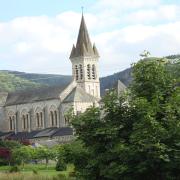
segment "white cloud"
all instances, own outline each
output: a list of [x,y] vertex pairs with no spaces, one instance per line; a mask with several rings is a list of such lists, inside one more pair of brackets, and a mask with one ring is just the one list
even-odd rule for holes
[[[90,13],[85,14],[86,21],[90,34],[93,43],[95,41],[101,55],[100,64],[100,74],[103,75],[111,74],[129,67],[132,62],[137,61],[139,54],[145,49],[149,50],[153,56],[161,56],[179,53],[180,45],[180,33],[179,6],[174,4],[168,5],[163,3],[159,0],[128,0],[124,1],[120,0],[99,0],[95,6],[96,9],[99,8],[98,14]],[[72,11],[68,11],[53,17],[44,16],[30,17],[20,17],[4,23],[0,23],[0,69],[10,69],[31,72],[44,73],[71,74],[71,64],[68,58],[72,47],[72,44],[76,42],[77,35],[80,22],[81,14]]]

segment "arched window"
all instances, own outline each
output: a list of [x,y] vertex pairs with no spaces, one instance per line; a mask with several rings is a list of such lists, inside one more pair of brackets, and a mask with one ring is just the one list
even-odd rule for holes
[[53,111],[50,111],[51,123],[52,126],[54,126],[54,118]]
[[58,110],[56,106],[52,105],[50,108],[50,125],[53,127],[57,127],[58,125]]
[[82,81],[83,77],[83,71],[82,64],[79,65],[80,73],[80,78]]
[[96,79],[96,68],[94,64],[92,66],[92,79]]
[[30,118],[29,120],[29,115],[25,109],[22,113],[22,126],[23,130],[27,130],[29,128],[29,124]]
[[44,113],[40,112],[40,125],[42,128],[43,124],[43,114]]
[[16,117],[15,112],[9,111],[11,112],[8,112],[9,128],[10,131],[14,131],[15,129],[15,122],[16,124],[15,120],[16,122]]
[[10,131],[14,130],[14,124],[13,117],[10,117],[9,119],[10,127]]
[[37,127],[40,127],[40,122],[39,113],[36,113],[36,115]]
[[54,111],[55,120],[55,124],[57,127],[57,111]]
[[26,129],[26,116],[24,114],[22,118],[23,118],[23,129]]
[[36,125],[38,128],[42,128],[43,126],[43,110],[42,109],[38,107],[35,112],[36,112]]
[[78,67],[79,66],[75,65],[75,72],[76,80],[80,79],[79,78],[79,73],[78,75],[79,71],[78,73]]
[[88,79],[91,79],[91,69],[90,71],[91,68],[89,63],[87,66],[87,75]]

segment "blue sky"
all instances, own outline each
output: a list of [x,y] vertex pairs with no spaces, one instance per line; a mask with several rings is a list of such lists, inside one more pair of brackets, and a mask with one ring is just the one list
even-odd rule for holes
[[76,41],[78,31],[81,17],[81,6],[84,6],[84,13],[86,22],[92,42],[95,42],[101,57],[99,62],[100,74],[102,76],[108,75],[120,71],[129,67],[134,62],[138,61],[140,53],[145,49],[150,51],[152,56],[165,56],[171,54],[178,54],[180,50],[180,1],[178,0],[98,0],[8,0],[0,0],[0,69],[5,69],[29,72],[40,73],[71,74],[71,64],[69,60],[69,56],[72,46]]
[[81,12],[81,6],[84,6],[85,10],[88,11],[88,7],[92,7],[90,6],[96,1],[94,0],[0,0],[0,19],[4,21],[7,21],[12,19],[16,17],[25,16],[36,16],[43,15],[54,16],[62,12],[72,10],[78,12],[78,11]]

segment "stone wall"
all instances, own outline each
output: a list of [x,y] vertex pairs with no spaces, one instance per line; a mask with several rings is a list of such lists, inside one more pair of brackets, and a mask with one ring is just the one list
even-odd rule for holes
[[0,131],[3,131],[7,129],[6,125],[7,125],[5,122],[6,117],[5,116],[5,111],[4,107],[8,93],[0,93]]
[[[6,119],[5,117],[6,124],[9,124],[9,119],[8,117],[13,114],[15,115],[16,119],[16,123],[17,131],[19,132],[23,131],[22,122],[22,116],[24,113],[24,112],[28,114],[29,115],[30,125],[28,130],[30,131],[40,129],[51,127],[50,116],[50,112],[52,109],[57,111],[58,122],[57,123],[57,127],[60,127],[60,124],[64,124],[61,122],[60,113],[61,109],[60,108],[60,100],[58,99],[53,99],[55,100],[42,101],[34,103],[25,104],[15,105],[5,107],[6,115]],[[43,126],[41,127],[37,127],[37,122],[36,115],[37,111],[41,111],[43,115]],[[9,128],[7,128],[6,131],[9,131]]]

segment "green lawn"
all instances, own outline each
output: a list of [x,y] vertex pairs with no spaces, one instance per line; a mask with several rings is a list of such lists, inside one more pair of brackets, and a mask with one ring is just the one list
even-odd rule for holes
[[[49,180],[53,179],[53,180],[57,178],[57,180],[59,180],[64,179],[61,177],[63,177],[68,180],[73,178],[69,178],[69,173],[73,172],[74,168],[73,165],[68,165],[66,171],[56,171],[54,165],[50,165],[47,167],[43,164],[28,164],[24,166],[24,170],[21,166],[20,169],[21,169],[20,173],[9,173],[10,166],[0,166],[0,180],[5,180],[3,179],[12,180],[16,180],[20,179],[21,180],[25,180],[29,178],[31,180],[32,178],[32,180],[36,179],[41,180],[42,178],[42,180],[46,179]],[[35,174],[34,175],[33,170],[36,170],[37,174]]]

